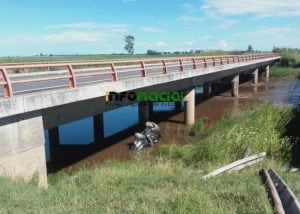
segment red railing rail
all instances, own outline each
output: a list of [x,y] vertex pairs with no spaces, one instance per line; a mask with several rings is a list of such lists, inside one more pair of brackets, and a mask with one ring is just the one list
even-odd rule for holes
[[[128,78],[137,77],[144,77],[156,74],[166,74],[170,72],[183,72],[186,70],[194,70],[198,69],[204,71],[210,67],[219,66],[225,66],[242,62],[246,62],[272,58],[279,58],[281,54],[275,53],[263,53],[265,54],[242,55],[209,56],[172,58],[158,59],[157,58],[133,60],[99,61],[59,63],[29,64],[7,65],[0,65],[0,87],[2,88],[0,91],[4,98],[12,98],[15,92],[14,87],[18,85],[40,82],[63,81],[67,80],[68,84],[58,86],[62,87],[77,88],[79,83],[80,84],[103,81],[117,81]],[[41,84],[38,84],[37,89],[31,86],[29,90],[22,90],[25,91],[33,91],[48,88],[46,89],[56,88],[56,86],[51,84],[44,88],[39,88]],[[85,82],[82,81],[89,78],[92,79]],[[20,72],[20,74],[16,74],[16,72]],[[21,90],[16,92],[23,92]]]

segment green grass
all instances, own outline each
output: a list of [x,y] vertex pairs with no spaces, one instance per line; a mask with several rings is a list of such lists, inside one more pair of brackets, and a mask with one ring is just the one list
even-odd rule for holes
[[[195,135],[190,135],[188,140],[193,144],[184,147],[176,145],[169,146],[162,145],[159,151],[159,154],[165,157],[182,160],[189,165],[211,166],[213,167],[222,165],[238,159],[242,158],[247,148],[250,148],[254,153],[263,152],[263,151],[267,152],[269,157],[277,158],[279,160],[290,160],[290,145],[287,139],[281,137],[285,131],[285,127],[292,117],[292,112],[290,108],[282,108],[276,107],[270,104],[264,104],[234,112],[225,116],[217,123],[213,125],[207,130],[203,131],[203,125],[198,125],[197,122],[192,131],[198,133]],[[203,124],[203,120],[199,123]]]
[[270,76],[273,77],[287,77],[300,78],[300,67],[284,66],[272,66],[270,69]]
[[264,188],[256,172],[236,175],[226,175],[206,181],[201,180],[199,171],[194,169],[188,168],[179,163],[172,162],[157,158],[148,160],[135,160],[124,163],[109,163],[95,169],[85,169],[72,176],[63,176],[57,180],[46,190],[39,189],[35,186],[18,182],[12,182],[6,179],[0,179],[1,188],[0,191],[0,212],[25,213],[138,213],[197,213],[201,212],[210,213],[247,213],[251,210],[254,213],[272,213]]
[[[21,181],[12,181],[0,177],[0,213],[121,213],[257,213],[273,213],[264,187],[258,175],[258,169],[271,167],[286,179],[299,198],[300,190],[299,173],[289,173],[285,172],[288,166],[283,164],[283,160],[289,159],[290,147],[287,140],[280,136],[285,132],[285,127],[291,117],[291,109],[274,107],[270,104],[259,105],[259,106],[245,109],[223,117],[220,122],[213,125],[208,129],[204,129],[206,121],[200,121],[193,128],[187,137],[191,142],[189,146],[163,145],[156,155],[137,154],[132,160],[125,162],[110,162],[93,169],[83,168],[70,177],[62,173],[50,176],[49,181],[49,186],[47,190],[40,189],[31,183],[27,184]],[[268,151],[268,157],[265,161],[238,173],[222,175],[206,180],[200,178],[209,171],[224,165],[229,162],[243,157],[244,152],[247,147],[251,148],[254,153]]]

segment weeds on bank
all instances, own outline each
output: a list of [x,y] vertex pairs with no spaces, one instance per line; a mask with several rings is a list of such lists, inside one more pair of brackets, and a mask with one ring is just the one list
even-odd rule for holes
[[188,136],[192,142],[191,145],[182,147],[177,145],[162,145],[159,151],[159,155],[173,159],[182,159],[187,165],[198,165],[203,166],[208,165],[212,165],[216,166],[225,164],[238,159],[242,158],[247,148],[251,149],[253,153],[263,152],[263,151],[267,152],[268,156],[281,160],[290,160],[290,153],[291,145],[288,139],[283,137],[282,136],[285,131],[285,127],[292,117],[292,112],[290,108],[282,108],[276,107],[270,104],[264,104],[258,106],[249,108],[235,113],[226,115],[217,123],[206,129],[204,129],[203,121],[200,121],[194,125],[191,131],[192,135]]

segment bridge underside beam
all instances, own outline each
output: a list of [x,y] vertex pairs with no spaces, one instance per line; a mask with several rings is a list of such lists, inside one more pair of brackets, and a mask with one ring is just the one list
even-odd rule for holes
[[31,179],[34,174],[38,175],[40,186],[47,186],[47,175],[45,154],[45,150],[44,143],[45,145],[43,122],[41,116],[33,113],[29,113],[21,116],[19,115],[1,120],[0,123],[0,175],[15,178],[20,177],[27,181]]

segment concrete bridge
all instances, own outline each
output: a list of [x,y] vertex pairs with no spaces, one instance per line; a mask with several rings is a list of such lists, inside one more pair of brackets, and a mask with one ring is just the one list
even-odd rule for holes
[[[185,123],[191,126],[194,122],[195,94],[195,86],[204,85],[204,93],[208,93],[209,89],[216,90],[214,83],[219,82],[232,82],[232,96],[238,97],[239,75],[252,74],[253,78],[253,84],[257,84],[259,74],[264,73],[267,81],[269,77],[269,66],[273,64],[280,59],[280,55],[272,53],[265,54],[204,57],[193,57],[158,59],[152,59],[108,62],[104,61],[87,62],[59,63],[11,65],[0,65],[0,118],[0,175],[14,177],[21,177],[27,180],[31,178],[33,174],[38,173],[40,185],[47,185],[47,172],[46,167],[44,130],[49,129],[50,148],[52,153],[59,144],[59,126],[74,121],[94,115],[94,130],[95,142],[103,137],[103,113],[117,107],[106,105],[104,98],[108,91],[119,92],[132,91],[139,92],[182,91],[184,95],[185,110]],[[146,105],[139,104],[140,123],[148,120],[151,109],[151,102]]]

